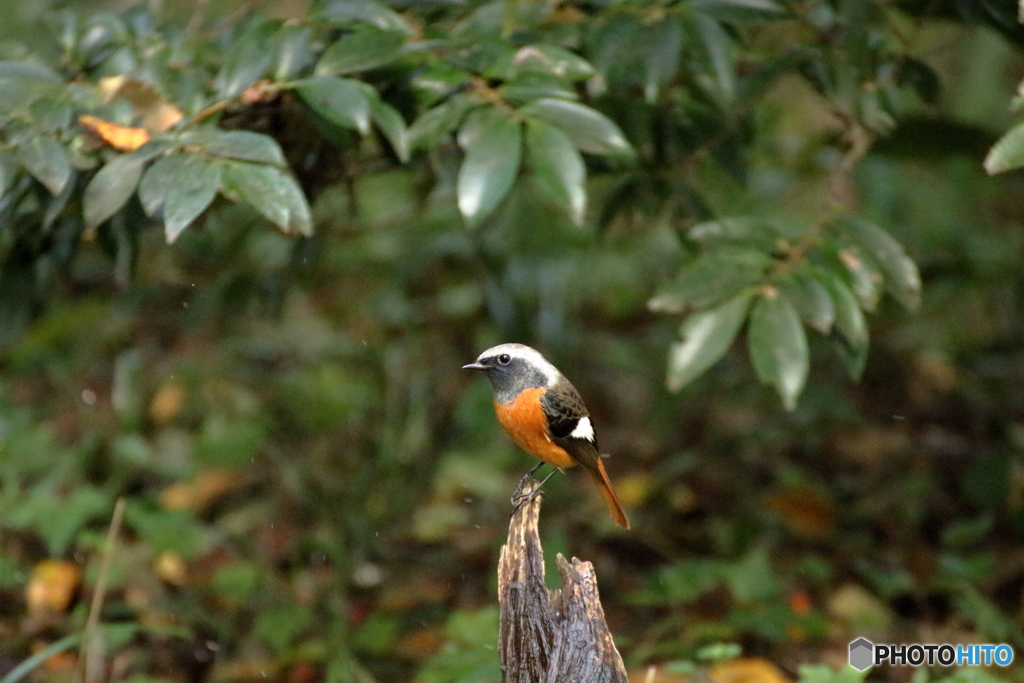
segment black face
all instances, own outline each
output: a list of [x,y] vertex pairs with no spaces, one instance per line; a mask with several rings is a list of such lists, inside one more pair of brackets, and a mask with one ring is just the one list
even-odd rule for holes
[[468,367],[485,371],[495,390],[496,400],[500,403],[506,403],[512,400],[522,391],[528,388],[543,387],[547,386],[547,379],[543,373],[524,359],[505,353],[482,358]]

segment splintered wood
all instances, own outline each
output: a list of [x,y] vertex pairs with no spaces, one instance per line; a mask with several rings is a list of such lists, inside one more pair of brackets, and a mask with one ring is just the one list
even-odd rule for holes
[[[504,683],[626,683],[627,678],[623,663],[607,627],[599,597],[596,578],[591,563],[573,558],[570,564],[560,553],[556,560],[563,585],[561,589],[548,590],[545,585],[543,553],[537,529],[541,500],[539,495],[519,507],[512,516],[506,545],[502,547],[498,571],[500,612],[499,645]],[[513,500],[524,500],[535,492],[540,482],[527,475],[519,485]]]

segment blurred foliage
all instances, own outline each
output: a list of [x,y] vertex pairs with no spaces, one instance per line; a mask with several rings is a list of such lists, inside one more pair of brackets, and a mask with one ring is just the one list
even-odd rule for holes
[[[1024,445],[1021,176],[986,176],[1021,164],[1021,134],[1006,109],[1020,71],[1022,34],[1012,3],[730,0],[565,3],[324,0],[307,3],[76,3],[13,0],[0,48],[0,677],[67,680],[76,669],[115,499],[126,500],[124,526],[105,579],[98,681],[498,681],[493,577],[515,480],[528,465],[494,423],[487,384],[456,370],[489,344],[516,339],[542,348],[586,396],[634,532],[616,530],[579,476],[550,482],[542,525],[546,549],[594,561],[608,618],[631,671],[660,680],[854,681],[846,644],[862,634],[879,642],[1005,642],[1023,648]],[[892,671],[896,681],[1022,680],[1014,671]]]

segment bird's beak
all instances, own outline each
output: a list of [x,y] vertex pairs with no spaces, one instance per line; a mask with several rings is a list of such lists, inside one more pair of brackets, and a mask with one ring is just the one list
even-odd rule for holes
[[463,369],[483,370],[487,368],[478,362],[475,362],[462,366]]

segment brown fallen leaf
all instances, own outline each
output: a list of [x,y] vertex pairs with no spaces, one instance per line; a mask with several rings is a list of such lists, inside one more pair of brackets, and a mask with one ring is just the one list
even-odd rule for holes
[[201,472],[190,481],[171,484],[162,491],[159,497],[160,506],[166,510],[184,510],[199,511],[236,488],[242,481],[242,473],[238,471],[215,468],[211,468]]
[[777,514],[790,529],[799,533],[810,536],[822,536],[832,533],[835,529],[837,522],[836,510],[833,501],[820,492],[809,488],[796,488],[769,495],[765,501],[768,508]]

